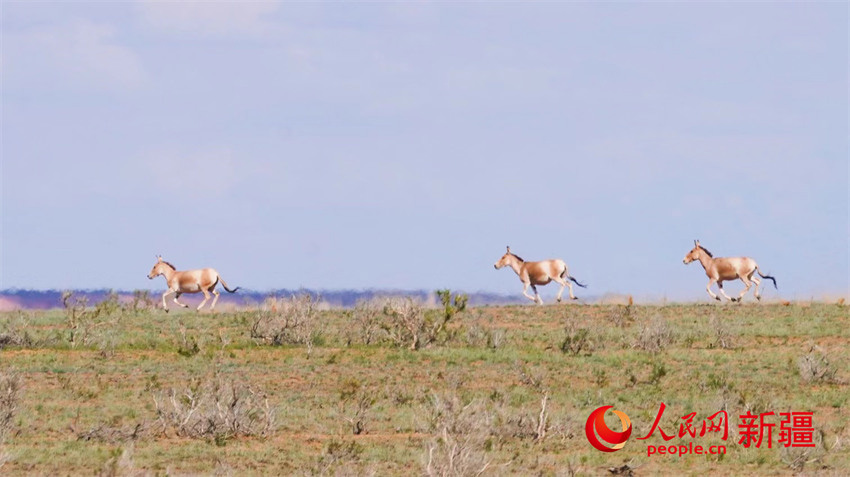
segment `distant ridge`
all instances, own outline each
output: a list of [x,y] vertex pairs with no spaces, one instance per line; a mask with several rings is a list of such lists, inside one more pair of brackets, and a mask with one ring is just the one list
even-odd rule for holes
[[[408,296],[434,305],[437,301],[434,292],[427,290],[381,290],[375,289],[353,290],[319,290],[303,289],[281,289],[266,291],[241,290],[235,294],[222,293],[218,303],[238,307],[259,305],[268,297],[276,297],[281,298],[304,293],[319,297],[330,306],[347,308],[355,306],[358,301],[383,296]],[[0,311],[25,310],[42,310],[62,307],[62,295],[65,290],[36,290],[9,289],[0,291]],[[75,296],[86,297],[91,305],[103,300],[111,293],[117,293],[121,302],[132,303],[135,292],[148,293],[148,298],[161,307],[161,295],[164,290],[139,290],[135,291],[100,289],[92,290],[70,290]],[[521,296],[509,296],[486,292],[467,292],[457,291],[469,295],[469,305],[491,305],[524,303]],[[202,294],[189,295],[185,293],[180,300],[190,305],[200,303]],[[169,306],[173,305],[169,298]]]

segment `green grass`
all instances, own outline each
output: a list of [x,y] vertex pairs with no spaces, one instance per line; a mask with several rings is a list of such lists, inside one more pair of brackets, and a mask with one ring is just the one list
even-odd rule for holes
[[[310,353],[304,345],[269,346],[250,338],[251,312],[200,314],[188,312],[116,312],[91,330],[86,343],[72,346],[64,311],[0,313],[0,336],[26,337],[25,341],[0,348],[0,374],[18,373],[23,386],[10,429],[0,447],[3,474],[91,474],[114,468],[164,474],[231,472],[241,475],[337,472],[407,475],[424,472],[430,446],[440,445],[434,420],[456,419],[457,433],[485,433],[471,451],[491,463],[486,473],[561,475],[571,470],[596,476],[627,462],[641,474],[717,473],[722,474],[789,474],[796,470],[793,454],[774,441],[773,449],[746,449],[738,444],[738,415],[749,409],[755,412],[813,411],[815,428],[824,438],[804,460],[804,471],[850,469],[850,320],[847,308],[814,302],[805,305],[677,305],[632,307],[624,319],[620,305],[511,306],[470,308],[452,318],[446,338],[415,352],[383,342],[368,345],[350,341],[351,314],[333,310],[319,313],[319,334]],[[269,435],[191,438],[159,425],[153,396],[173,388],[179,390],[218,379],[262,390],[275,413],[275,425]],[[696,445],[726,444],[727,456],[646,456],[646,446],[663,444],[658,434],[643,442],[662,401],[668,406],[660,425],[668,434],[676,431],[683,415],[696,411],[695,424],[724,407],[731,418],[727,442],[709,436],[693,439]],[[592,450],[583,432],[589,412],[604,404],[629,414],[634,431],[625,448],[613,454]],[[799,359],[813,350],[826,355],[836,374],[830,380],[806,382],[800,374]],[[436,413],[433,403],[455,396],[462,404],[484,409],[492,421],[463,426],[463,411]],[[660,351],[641,350],[641,330],[665,322],[671,335]],[[587,342],[578,354],[560,351],[566,334],[586,329]],[[364,412],[365,432],[354,436],[351,423],[359,396],[367,396],[371,403]],[[536,441],[532,435],[544,392],[548,394],[546,438]],[[504,331],[504,340],[494,349],[481,335],[494,330]],[[718,345],[718,326],[733,345],[726,348]],[[129,437],[136,425],[144,429],[133,438]],[[609,415],[611,428],[619,422]]]

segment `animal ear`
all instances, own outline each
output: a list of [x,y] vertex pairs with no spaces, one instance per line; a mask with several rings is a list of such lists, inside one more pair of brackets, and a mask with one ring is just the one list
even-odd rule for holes
[[505,247],[507,248],[507,253],[510,253],[510,248],[509,246]]
[[158,262],[162,262],[162,257],[161,255],[157,255],[157,260]]
[[699,240],[694,240],[694,242],[695,246],[699,246]]

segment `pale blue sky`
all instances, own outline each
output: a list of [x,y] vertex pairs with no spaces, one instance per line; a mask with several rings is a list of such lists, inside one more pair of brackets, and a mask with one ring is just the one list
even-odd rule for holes
[[705,276],[699,265],[681,262],[696,237],[717,256],[750,255],[779,281],[778,296],[797,298],[848,293],[848,7],[846,3],[326,3],[2,2],[2,244],[0,288],[163,288],[145,277],[158,253],[181,268],[217,267],[229,284],[252,288],[453,288],[518,294],[521,285],[512,271],[492,269],[507,244],[524,259],[564,258],[575,277],[591,285],[584,295],[614,292],[678,299],[705,299]]

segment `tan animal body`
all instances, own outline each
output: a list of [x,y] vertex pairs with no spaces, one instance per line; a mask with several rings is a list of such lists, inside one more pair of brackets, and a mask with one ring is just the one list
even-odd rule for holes
[[[557,296],[557,301],[560,302],[565,287],[569,287],[569,294],[571,299],[577,299],[573,292],[571,281],[583,288],[587,287],[568,274],[568,267],[562,259],[555,259],[533,262],[526,262],[521,258],[511,252],[508,245],[507,252],[493,265],[497,269],[507,266],[514,270],[523,284],[523,295],[541,305],[542,301],[537,290],[536,285],[545,285],[553,281],[558,282],[561,286]],[[530,286],[536,295],[532,297],[527,291]]]
[[228,293],[235,293],[239,288],[230,289],[215,269],[208,268],[184,271],[177,271],[175,267],[158,256],[157,261],[148,275],[149,280],[161,275],[165,277],[168,288],[162,295],[162,302],[165,312],[169,311],[166,304],[166,296],[174,294],[173,302],[182,307],[188,308],[188,305],[179,302],[178,298],[185,293],[204,293],[204,299],[196,309],[200,310],[210,297],[211,292],[214,296],[209,310],[213,310],[221,292],[214,289],[219,281]]
[[[755,284],[754,295],[757,300],[762,299],[759,293],[760,279],[755,276],[756,272],[760,277],[772,280],[775,288],[778,288],[774,277],[762,274],[757,264],[751,257],[722,257],[714,258],[712,254],[695,240],[695,246],[683,259],[683,264],[688,264],[694,261],[699,261],[703,267],[709,279],[706,289],[709,295],[716,300],[720,301],[719,297],[710,290],[711,285],[716,283],[721,293],[725,298],[734,302],[740,302],[753,283]],[[741,279],[746,287],[737,298],[730,298],[725,292],[722,285],[723,281],[728,281]]]

